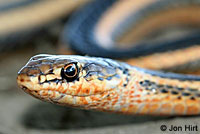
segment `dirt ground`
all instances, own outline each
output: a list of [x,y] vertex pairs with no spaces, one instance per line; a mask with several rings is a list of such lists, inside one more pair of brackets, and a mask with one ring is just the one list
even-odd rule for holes
[[[16,80],[17,73],[20,68],[27,62],[30,57],[36,54],[42,53],[57,54],[57,46],[54,45],[55,42],[48,41],[44,40],[36,40],[34,44],[30,44],[25,47],[13,51],[5,52],[0,55],[0,123],[0,134],[137,134],[142,133],[155,134],[164,133],[162,134],[183,133],[187,133],[196,134],[200,133],[200,130],[196,131],[169,131],[170,125],[176,126],[180,126],[184,128],[185,125],[190,125],[194,126],[197,125],[197,129],[200,129],[200,116],[180,117],[163,117],[141,116],[131,116],[96,112],[80,110],[67,107],[64,107],[51,104],[38,100],[30,96],[17,87]],[[163,132],[160,130],[161,125],[166,125],[167,130]]]

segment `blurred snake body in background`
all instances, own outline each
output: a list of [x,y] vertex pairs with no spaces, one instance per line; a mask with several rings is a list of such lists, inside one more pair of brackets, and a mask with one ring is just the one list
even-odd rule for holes
[[[146,0],[136,1],[128,0],[124,1],[106,0],[98,0],[90,3],[75,13],[70,20],[63,33],[62,40],[64,43],[69,44],[72,49],[83,55],[98,56],[96,57],[91,57],[56,55],[39,55],[32,57],[28,63],[19,71],[17,81],[20,87],[26,92],[39,99],[62,105],[67,105],[81,108],[88,109],[129,114],[172,115],[195,115],[200,114],[200,77],[193,75],[185,75],[188,74],[199,74],[200,46],[200,33],[199,28],[200,20],[198,16],[200,15],[200,0]],[[182,30],[174,35],[170,33],[171,36],[160,36],[162,32],[165,32],[172,29]],[[118,58],[130,64],[100,57]],[[163,71],[177,72],[175,73],[167,73]],[[162,71],[151,71],[147,69],[158,70]],[[175,74],[177,73],[186,73],[187,74]]]
[[41,0],[1,0],[0,3],[0,52],[7,50],[8,50],[15,47],[15,48],[19,47],[19,44],[23,44],[28,40],[32,39],[37,34],[43,30],[45,30],[48,28],[59,19],[62,18],[68,14],[77,7],[87,2],[87,0],[75,0],[77,1],[71,0],[59,0],[55,1],[49,0],[51,1]]

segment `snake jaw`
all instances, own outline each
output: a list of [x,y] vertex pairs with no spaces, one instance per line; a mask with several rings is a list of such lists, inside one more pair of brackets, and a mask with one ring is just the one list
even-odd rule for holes
[[[36,98],[44,101],[61,105],[68,105],[76,107],[82,107],[84,108],[88,106],[92,106],[97,105],[109,95],[113,89],[114,88],[98,91],[98,89],[93,88],[93,87],[82,84],[82,90],[78,91],[81,93],[77,94],[77,88],[74,88],[74,90],[70,90],[69,85],[68,90],[59,90],[55,88],[51,88],[51,86],[47,87],[46,89],[41,87],[33,86],[32,87],[33,84],[30,79],[22,82],[21,81],[22,76],[24,80],[24,75],[19,75],[17,78],[18,84],[24,91],[25,92]],[[93,80],[89,82],[95,83],[98,82]],[[84,87],[90,87],[90,90],[88,90]],[[99,87],[100,90],[103,87]],[[71,87],[73,86],[72,84]],[[89,91],[90,93],[87,92]]]

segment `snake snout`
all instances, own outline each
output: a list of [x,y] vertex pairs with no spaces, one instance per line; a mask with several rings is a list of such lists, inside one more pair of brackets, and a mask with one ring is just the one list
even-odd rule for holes
[[30,78],[25,74],[19,74],[22,72],[18,72],[17,81],[18,86],[24,91],[27,92],[29,90],[30,84]]

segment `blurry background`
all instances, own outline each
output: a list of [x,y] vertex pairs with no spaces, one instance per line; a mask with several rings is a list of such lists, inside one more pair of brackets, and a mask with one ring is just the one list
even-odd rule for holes
[[99,134],[106,133],[112,133],[121,134],[128,133],[132,134],[141,133],[161,133],[160,126],[163,125],[180,125],[184,126],[186,124],[192,125],[199,124],[199,117],[162,117],[140,116],[130,116],[88,111],[75,109],[67,107],[63,107],[43,102],[32,97],[26,94],[20,89],[17,87],[16,80],[17,73],[22,66],[26,63],[31,56],[42,53],[55,54],[65,53],[66,54],[74,54],[66,45],[64,50],[60,40],[63,28],[67,23],[72,13],[88,2],[90,0],[59,0],[55,1],[51,0],[47,1],[39,0],[0,0],[0,107],[0,134],[30,134],[34,133],[39,134],[47,134],[82,133],[95,133]]

